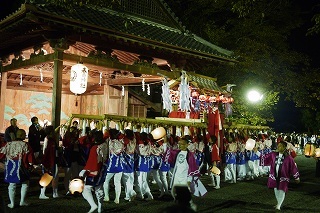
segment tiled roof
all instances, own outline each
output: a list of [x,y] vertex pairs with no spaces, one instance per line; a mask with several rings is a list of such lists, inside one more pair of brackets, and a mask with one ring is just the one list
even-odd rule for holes
[[[37,17],[42,17],[54,23],[55,21],[60,24],[66,27],[71,25],[76,28],[81,28],[86,30],[94,28],[95,29],[102,29],[106,32],[108,32],[108,36],[112,36],[126,38],[138,43],[140,42],[148,45],[166,49],[177,50],[182,53],[187,53],[201,58],[214,59],[225,61],[236,61],[232,52],[217,46],[185,30],[176,19],[172,18],[173,21],[177,21],[177,23],[169,25],[162,20],[158,22],[154,20],[149,20],[142,16],[136,16],[131,13],[121,12],[111,9],[88,5],[82,6],[75,6],[70,9],[55,5],[43,4],[34,4],[36,9],[31,9]],[[163,4],[163,1],[154,1],[159,2]]]
[[201,88],[211,90],[218,92],[227,93],[227,92],[223,90],[223,89],[219,87],[217,83],[214,79],[207,77],[194,74],[194,76],[192,73],[188,73],[188,77],[190,80],[191,81],[196,83],[199,88]]

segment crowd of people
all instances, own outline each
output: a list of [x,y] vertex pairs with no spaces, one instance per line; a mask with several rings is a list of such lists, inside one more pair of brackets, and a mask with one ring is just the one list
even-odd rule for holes
[[[138,125],[134,130],[128,129],[107,128],[103,131],[93,128],[87,127],[79,129],[78,121],[74,121],[60,135],[59,127],[55,129],[51,126],[41,127],[37,117],[31,119],[32,124],[29,129],[27,144],[25,141],[27,132],[18,128],[16,119],[11,119],[11,125],[5,131],[5,142],[0,150],[0,158],[6,158],[5,169],[5,181],[9,183],[8,192],[10,201],[8,208],[15,208],[15,190],[17,184],[22,184],[20,206],[27,206],[26,197],[30,176],[28,168],[41,168],[44,173],[48,173],[53,176],[52,185],[52,198],[58,198],[62,193],[58,193],[59,177],[59,168],[63,168],[65,194],[69,194],[69,183],[75,178],[79,177],[84,180],[84,187],[82,195],[90,206],[89,212],[102,211],[103,202],[110,202],[110,182],[113,178],[115,204],[120,204],[121,191],[124,187],[124,195],[123,199],[129,202],[136,198],[148,200],[153,200],[154,196],[150,189],[150,180],[154,181],[159,188],[160,193],[158,197],[171,196],[178,202],[187,203],[191,210],[195,211],[196,207],[191,196],[180,196],[179,191],[185,187],[192,195],[201,196],[207,192],[206,187],[212,187],[219,191],[221,180],[230,183],[241,181],[252,180],[261,176],[269,176],[268,186],[275,189],[275,195],[277,199],[276,209],[280,209],[282,204],[289,180],[292,175],[298,183],[299,173],[293,159],[300,150],[311,138],[294,135],[272,135],[261,133],[246,135],[239,132],[226,132],[222,141],[215,136],[200,131],[190,135],[177,136],[168,132],[163,138],[155,140],[152,134],[145,131]],[[209,175],[212,180],[208,186],[204,186],[200,181],[202,175]],[[40,191],[39,199],[50,199],[46,194],[46,186],[43,186]],[[249,150],[246,146],[246,141],[250,138],[255,141],[254,148]],[[58,143],[62,139],[62,146]],[[44,141],[41,147],[40,141]]]

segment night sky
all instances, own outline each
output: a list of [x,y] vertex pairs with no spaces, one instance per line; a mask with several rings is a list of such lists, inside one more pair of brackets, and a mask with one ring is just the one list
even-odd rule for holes
[[[292,48],[300,52],[306,53],[313,58],[312,62],[315,67],[319,67],[320,63],[319,56],[320,42],[319,35],[309,36],[305,35],[306,31],[312,24],[311,19],[313,14],[320,11],[320,7],[313,6],[320,2],[317,0],[296,0],[300,5],[304,12],[303,16],[305,20],[305,22],[300,28],[295,30],[292,34],[289,41]],[[275,122],[272,124],[268,124],[272,127],[278,132],[283,132],[302,131],[304,128],[299,119],[300,113],[299,109],[295,108],[295,104],[289,101],[284,101],[284,97],[281,97],[280,101],[277,108],[279,109],[274,113],[275,118]],[[13,13],[19,6],[23,0],[0,0],[0,21],[4,18],[9,14]]]

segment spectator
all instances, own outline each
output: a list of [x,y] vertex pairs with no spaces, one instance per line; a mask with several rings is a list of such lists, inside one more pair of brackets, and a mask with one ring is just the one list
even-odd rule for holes
[[10,142],[16,139],[16,133],[19,128],[17,126],[17,120],[16,118],[12,118],[10,121],[10,123],[11,125],[5,130],[4,139],[5,142]]

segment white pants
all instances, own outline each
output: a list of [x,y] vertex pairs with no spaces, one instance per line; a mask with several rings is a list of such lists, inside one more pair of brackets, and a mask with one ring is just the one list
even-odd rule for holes
[[274,188],[274,191],[277,202],[276,209],[280,210],[281,207],[285,197],[285,192],[283,190],[279,190],[276,188]]
[[237,177],[240,179],[244,179],[246,176],[246,171],[247,173],[246,169],[246,165],[244,164],[238,164],[236,165],[237,173]]
[[122,172],[118,172],[120,173],[107,173],[105,181],[103,185],[105,197],[109,197],[109,184],[112,177],[114,177],[114,183],[116,196],[115,198],[115,202],[119,202],[119,200],[121,192],[121,184]]
[[133,188],[134,186],[134,174],[133,172],[131,173],[123,173],[122,177],[123,185],[125,186],[125,190],[126,198],[129,198],[135,194],[136,194]]
[[150,189],[148,183],[147,176],[147,172],[138,171],[136,172],[137,176],[137,182],[140,195],[141,196],[146,195],[144,194],[150,193]]
[[236,164],[226,164],[226,166],[224,170],[225,174],[225,181],[231,181],[232,183],[236,183]]
[[[97,209],[99,213],[102,212],[102,206],[104,195],[102,184],[101,185],[94,187],[89,185],[85,185],[82,193],[82,197],[83,195],[84,199],[86,199],[90,206],[90,210],[89,211],[90,213],[95,211]],[[96,204],[92,194],[92,191],[94,191],[98,202],[98,205]]]

